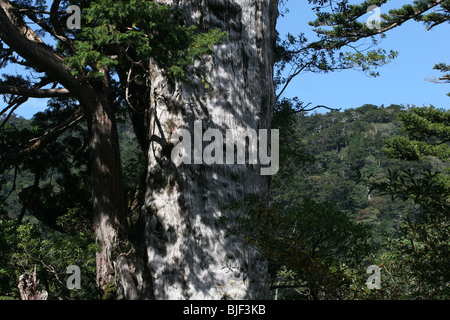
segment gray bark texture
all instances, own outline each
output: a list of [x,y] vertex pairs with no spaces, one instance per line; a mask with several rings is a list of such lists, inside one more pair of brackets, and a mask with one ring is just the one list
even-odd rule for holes
[[21,300],[47,300],[48,296],[48,292],[44,291],[39,291],[38,288],[39,282],[36,277],[36,270],[33,274],[29,273],[25,273],[20,276],[18,286]]
[[[255,248],[233,235],[228,234],[222,218],[229,214],[221,208],[232,201],[242,201],[245,195],[259,194],[263,199],[267,199],[270,177],[261,175],[259,164],[176,164],[171,161],[170,145],[177,130],[184,129],[189,131],[194,142],[194,121],[202,121],[203,133],[208,129],[219,129],[224,137],[227,129],[233,130],[235,140],[244,141],[247,129],[270,129],[274,100],[273,73],[273,49],[278,6],[278,0],[198,0],[188,1],[160,0],[159,2],[180,8],[187,24],[197,24],[200,30],[219,28],[229,34],[228,41],[214,48],[215,54],[204,58],[196,67],[202,67],[205,79],[195,78],[189,83],[170,83],[156,65],[152,65],[151,94],[151,131],[149,135],[153,138],[150,145],[145,200],[136,232],[138,238],[135,253],[119,260],[116,266],[117,270],[129,270],[135,283],[121,286],[124,298],[155,299],[268,299],[269,287],[267,271],[267,263]],[[120,275],[120,279],[129,279],[128,275]],[[203,141],[203,146],[210,144]]]

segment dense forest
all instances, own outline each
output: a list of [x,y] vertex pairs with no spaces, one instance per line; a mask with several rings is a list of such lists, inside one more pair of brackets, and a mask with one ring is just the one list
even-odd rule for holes
[[290,165],[292,171],[275,178],[273,189],[275,200],[289,203],[293,200],[307,198],[320,202],[330,201],[339,210],[345,212],[356,221],[365,223],[376,227],[378,236],[391,234],[399,225],[399,221],[412,209],[411,204],[393,201],[372,189],[371,185],[358,180],[361,175],[369,176],[376,181],[384,178],[387,174],[388,170],[395,171],[410,169],[414,171],[425,171],[429,169],[441,170],[445,165],[442,161],[426,159],[418,163],[413,163],[403,160],[390,158],[383,152],[384,142],[390,138],[401,133],[402,125],[398,117],[399,113],[407,111],[407,107],[392,105],[388,107],[369,105],[365,105],[357,109],[347,109],[341,112],[335,111],[323,114],[318,113],[308,116],[302,114],[298,115],[294,136],[299,148],[305,153],[304,161],[292,161]]
[[[296,216],[298,220],[290,223],[304,223],[303,230],[316,230],[320,235],[311,236],[308,242],[315,238],[314,247],[304,248],[309,252],[325,250],[324,258],[334,256],[336,260],[349,266],[346,272],[357,272],[353,284],[362,276],[362,267],[354,262],[383,266],[383,290],[377,293],[379,298],[389,299],[436,298],[445,298],[448,294],[448,269],[442,263],[448,259],[448,221],[439,219],[440,227],[434,231],[440,233],[437,244],[426,235],[412,232],[414,224],[426,223],[424,201],[426,206],[439,197],[446,203],[448,195],[448,157],[431,154],[416,157],[396,154],[393,150],[404,150],[405,145],[398,147],[394,142],[407,136],[412,124],[408,119],[416,118],[415,135],[428,136],[432,131],[430,126],[424,132],[417,126],[418,120],[431,124],[432,117],[423,115],[441,112],[448,121],[448,111],[397,105],[383,106],[365,105],[357,109],[349,109],[309,115],[297,114],[295,130],[291,131],[288,137],[284,171],[273,180],[272,191],[273,201],[287,212],[297,210],[307,217]],[[433,260],[441,271],[441,282],[436,278],[425,286],[407,271],[418,259]],[[415,245],[434,248],[421,256],[413,256],[409,250],[415,250],[413,242],[419,239],[431,241]],[[424,194],[430,192],[436,178],[441,188],[434,189],[441,194]],[[448,206],[439,206],[439,215],[448,216]],[[347,298],[362,293],[349,290],[343,296]],[[341,214],[340,219],[334,220],[328,210]],[[433,250],[438,250],[440,258],[432,257]],[[422,266],[419,272],[428,273],[426,269]],[[416,195],[422,193],[424,198],[419,200]],[[328,252],[322,246],[331,245]],[[357,251],[359,256],[349,259]],[[346,236],[338,237],[341,230]],[[417,113],[424,117],[411,116]],[[296,289],[297,294],[305,294]],[[327,269],[327,274],[334,273]],[[321,213],[317,218],[312,216]]]
[[[86,142],[86,126],[79,125],[74,134],[61,136],[54,144],[53,148],[74,148],[63,154],[61,158],[54,159],[54,154],[50,153],[40,155],[39,160],[34,159],[2,177],[1,235],[0,240],[2,256],[0,271],[1,275],[1,297],[18,299],[17,281],[20,275],[35,268],[42,286],[49,292],[51,299],[98,299],[101,295],[96,286],[96,256],[97,247],[91,221],[92,215],[88,170]],[[123,121],[119,126],[119,130],[127,192],[134,192],[144,168],[142,162],[143,157],[130,124]],[[34,121],[13,114],[6,125],[8,131],[13,131],[18,134],[32,130],[35,125]],[[66,281],[69,276],[66,272],[69,265],[76,265],[81,268],[83,281],[80,290],[68,290]],[[39,161],[39,182],[36,181],[34,161]],[[73,158],[72,150],[77,151],[77,160]]]
[[[257,197],[249,197],[245,203],[245,210],[252,212],[250,220],[240,221],[229,231],[245,235],[266,250],[270,249],[272,298],[282,299],[333,298],[347,299],[360,298],[399,299],[448,297],[448,267],[440,284],[420,282],[409,273],[410,262],[406,265],[400,247],[408,221],[420,221],[421,206],[414,199],[388,193],[381,183],[395,172],[409,172],[416,176],[428,172],[448,174],[448,162],[436,156],[425,156],[415,161],[390,156],[386,148],[390,139],[406,134],[400,115],[414,112],[417,108],[410,106],[391,105],[387,107],[368,104],[356,109],[336,110],[322,113],[292,112],[287,117],[282,106],[292,102],[282,101],[274,121],[281,120],[281,167],[271,184],[271,214],[261,218],[260,203]],[[1,245],[2,251],[0,287],[2,297],[18,298],[17,279],[22,273],[35,267],[42,284],[53,298],[99,298],[95,283],[95,243],[92,229],[79,221],[80,216],[88,220],[89,188],[85,186],[87,164],[71,165],[73,158],[58,159],[62,166],[49,167],[44,179],[40,182],[38,202],[34,204],[26,201],[21,195],[35,184],[33,169],[24,165],[3,177],[2,202]],[[127,192],[135,192],[142,158],[130,123],[123,121],[119,126],[119,131],[123,168],[127,181]],[[66,286],[66,267],[73,264],[83,266],[82,290],[68,290]],[[373,264],[382,266],[382,290],[371,291],[367,289],[365,267]],[[31,130],[34,122],[12,114],[7,125],[12,130]],[[81,147],[84,129],[80,124],[78,137],[63,135],[58,143],[67,147],[69,139],[74,146]],[[40,211],[60,211],[65,213],[50,223]],[[243,208],[242,203],[236,204],[230,203],[226,208],[237,212]],[[297,261],[301,255],[307,255],[312,265]],[[74,195],[79,201],[73,209],[67,205]],[[23,212],[23,224],[17,225],[17,218]],[[446,252],[438,251],[445,261],[449,258]],[[314,253],[326,261],[311,259]],[[346,281],[336,281],[337,275],[346,277]],[[284,238],[288,232],[298,236]],[[317,276],[322,272],[322,278],[312,279]],[[298,231],[292,232],[293,224]]]

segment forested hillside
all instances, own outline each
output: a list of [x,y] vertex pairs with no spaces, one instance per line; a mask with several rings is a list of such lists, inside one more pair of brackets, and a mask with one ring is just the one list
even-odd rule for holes
[[430,169],[441,170],[445,164],[440,160],[435,158],[422,159],[419,163],[390,158],[383,151],[384,141],[401,133],[402,125],[398,118],[399,112],[407,112],[407,107],[392,105],[387,107],[370,105],[365,105],[359,108],[306,115],[297,113],[294,136],[286,139],[296,139],[297,146],[305,152],[305,158],[291,163],[290,171],[283,175],[283,169],[275,179],[273,190],[274,200],[283,201],[288,205],[298,199],[307,198],[322,202],[329,201],[335,204],[336,208],[347,213],[356,221],[372,225],[376,231],[375,242],[386,240],[386,235],[391,235],[398,226],[401,219],[414,209],[412,202],[392,201],[390,197],[380,195],[371,185],[360,180],[361,175],[370,176],[370,181],[379,181],[386,177],[388,170],[395,171],[409,169],[419,172]]
[[[360,108],[309,114],[295,107],[295,101],[283,100],[278,104],[274,122],[280,129],[281,164],[279,173],[273,178],[271,189],[271,210],[262,212],[256,199],[249,199],[245,209],[259,222],[244,221],[237,230],[257,243],[272,260],[272,286],[277,298],[349,299],[358,298],[407,299],[448,297],[448,194],[448,112],[431,107],[427,108],[393,105],[387,106],[364,105]],[[376,265],[384,268],[383,278],[384,290],[367,291],[363,280],[368,278],[363,272],[368,265]],[[408,142],[410,136],[426,142],[410,153]],[[436,143],[438,149],[442,147],[442,153],[420,154],[420,150],[428,150]]]

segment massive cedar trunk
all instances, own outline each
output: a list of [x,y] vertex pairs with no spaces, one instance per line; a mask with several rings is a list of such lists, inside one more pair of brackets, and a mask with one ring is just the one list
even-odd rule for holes
[[237,141],[245,140],[244,133],[249,129],[269,129],[274,103],[273,72],[273,50],[278,0],[244,0],[224,1],[214,0],[172,1],[157,1],[180,8],[186,23],[199,25],[200,30],[219,28],[229,33],[229,38],[227,42],[214,48],[214,55],[207,57],[196,66],[204,70],[205,78],[194,78],[191,83],[170,82],[156,65],[152,65],[150,125],[151,141],[148,156],[147,190],[138,228],[134,231],[137,235],[135,256],[121,256],[117,265],[125,298],[184,299],[262,299],[268,297],[267,263],[254,247],[229,234],[222,218],[231,218],[221,207],[233,201],[242,201],[246,194],[260,194],[263,199],[267,198],[269,178],[261,175],[260,165],[218,164],[176,164],[171,161],[171,146],[176,130],[188,129],[194,141],[194,121],[202,121],[203,132],[208,129],[218,129],[225,135],[226,129],[232,129]]

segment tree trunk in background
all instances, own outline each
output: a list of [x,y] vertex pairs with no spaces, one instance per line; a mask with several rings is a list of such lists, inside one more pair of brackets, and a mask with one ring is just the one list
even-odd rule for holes
[[[227,235],[226,226],[218,220],[227,214],[220,208],[232,201],[242,201],[246,194],[259,194],[265,200],[268,195],[269,176],[261,176],[260,165],[174,164],[171,160],[171,148],[162,146],[172,141],[175,130],[184,129],[189,131],[194,142],[194,121],[202,121],[203,133],[208,129],[219,129],[225,138],[225,129],[232,129],[236,141],[245,141],[245,132],[249,129],[270,129],[274,100],[273,73],[273,49],[278,6],[278,0],[198,0],[188,1],[162,0],[158,2],[180,8],[186,23],[198,25],[200,29],[219,28],[229,33],[229,41],[215,48],[215,55],[205,58],[199,66],[205,73],[205,80],[195,78],[191,83],[176,83],[171,85],[156,65],[152,65],[151,94],[151,137],[145,201],[135,233],[135,255],[122,255],[117,263],[124,298],[158,299],[268,299],[269,287],[266,262],[255,249],[232,235]],[[127,281],[131,276],[122,270],[130,270],[134,282]],[[203,141],[203,146],[210,144]]]
[[90,134],[89,143],[90,159],[93,184],[92,188],[94,219],[94,226],[97,244],[101,250],[96,255],[97,273],[97,285],[102,288],[113,280],[114,274],[114,261],[117,257],[120,241],[119,234],[123,234],[123,228],[126,211],[125,196],[122,177],[119,143],[116,121],[109,92],[106,87],[101,90],[97,90],[91,95],[96,98],[85,108],[90,111],[87,117]]
[[[51,50],[33,30],[28,27],[24,20],[24,16],[7,1],[2,0],[0,4],[0,39],[27,61],[27,65],[33,66],[41,72],[46,72],[48,83],[57,81],[80,102],[89,130],[89,142],[90,160],[93,184],[92,192],[94,217],[94,225],[97,243],[101,250],[97,254],[97,281],[99,286],[103,287],[112,281],[114,276],[114,261],[117,257],[119,238],[119,227],[124,221],[126,213],[125,197],[122,177],[119,144],[113,102],[108,75],[109,71],[105,69],[99,71],[104,73],[104,79],[80,79],[84,77],[74,77],[71,69],[64,65],[61,57]],[[45,135],[34,143],[35,148],[15,157],[24,159],[43,145],[57,138],[61,132],[57,130],[52,130]],[[59,5],[59,1],[55,1],[53,4]]]

